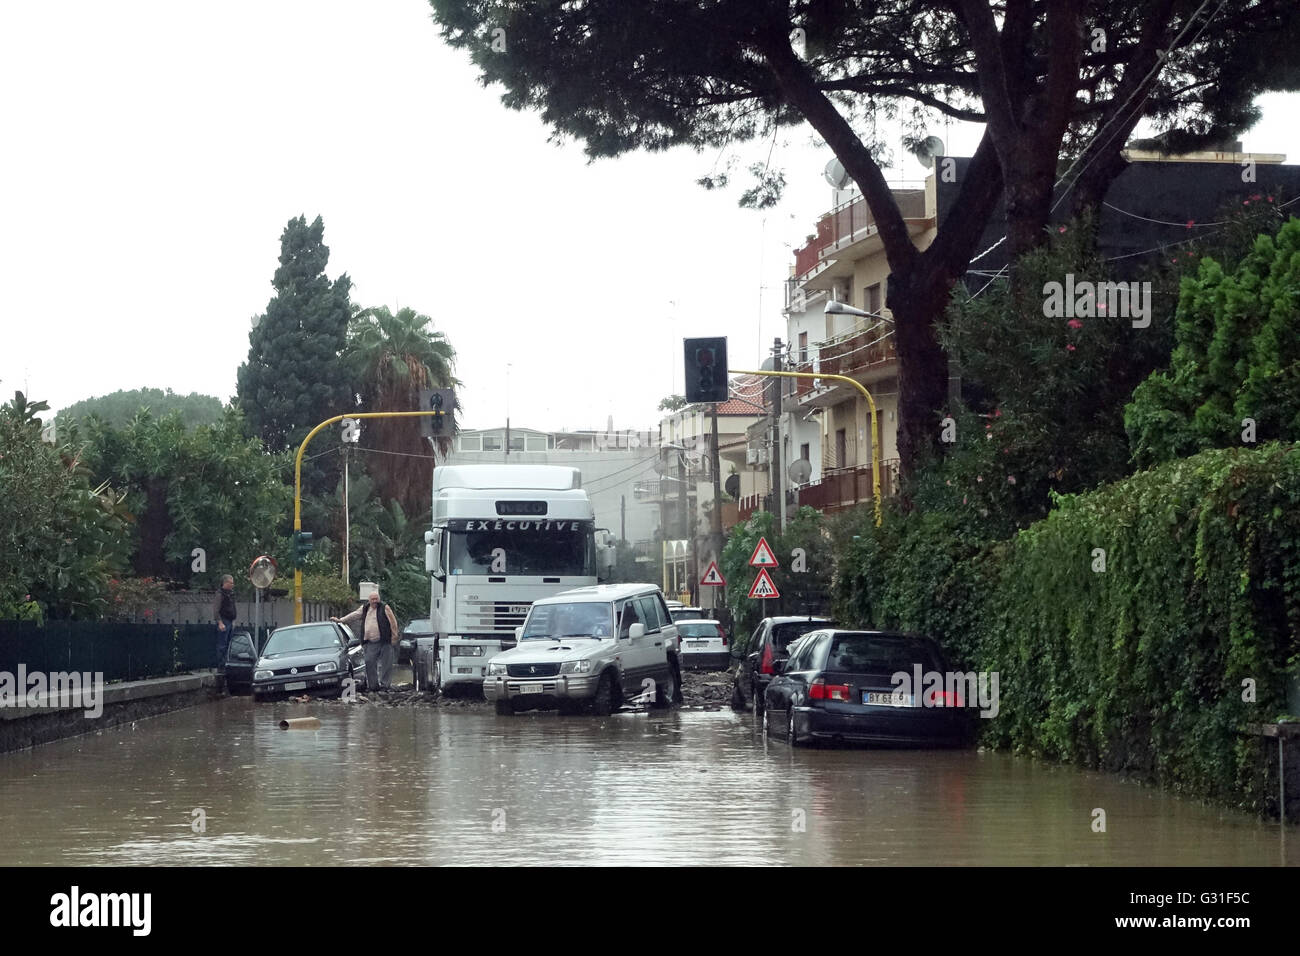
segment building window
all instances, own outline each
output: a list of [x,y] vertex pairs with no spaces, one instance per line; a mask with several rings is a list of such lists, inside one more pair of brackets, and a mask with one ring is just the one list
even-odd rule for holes
[[807,364],[808,360],[808,332],[800,332],[798,338],[799,360],[800,364]]
[[810,461],[810,444],[806,443],[800,444],[800,458],[803,460]]
[[482,450],[482,437],[477,434],[472,436],[461,436],[459,440],[460,450],[465,451],[478,451]]
[[525,440],[523,436],[512,436],[509,441],[509,450],[514,451],[523,451],[525,446]]
[[835,437],[835,468],[844,468],[847,460],[847,438],[846,429],[840,429],[836,430]]
[[482,451],[500,451],[502,447],[500,436],[483,436],[482,441]]

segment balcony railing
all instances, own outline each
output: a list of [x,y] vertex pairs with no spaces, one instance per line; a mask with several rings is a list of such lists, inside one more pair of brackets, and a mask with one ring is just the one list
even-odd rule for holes
[[764,506],[765,500],[768,496],[762,493],[744,496],[738,499],[738,518],[740,522],[747,521],[756,511],[764,510]]
[[[811,506],[824,513],[835,513],[872,500],[872,466],[868,464],[823,470],[821,480],[798,488],[798,501],[800,506]],[[881,462],[881,484],[882,498],[892,497],[897,492],[899,459],[888,459]]]
[[[896,360],[896,346],[891,324],[877,323],[868,328],[852,332],[819,343],[813,348],[812,357],[808,361],[792,363],[789,371],[825,374],[849,375]],[[800,378],[795,380],[795,395],[801,397],[812,390],[814,379]]]
[[[876,222],[863,197],[859,196],[836,207],[818,221],[816,233],[805,246],[795,251],[795,277],[805,277],[822,262],[822,252],[828,248],[850,239],[860,231]],[[925,190],[914,190],[896,190],[893,195],[904,219],[925,219]]]

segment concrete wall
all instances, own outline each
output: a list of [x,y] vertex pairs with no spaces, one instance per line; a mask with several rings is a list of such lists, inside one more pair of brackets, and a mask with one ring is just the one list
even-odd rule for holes
[[[216,591],[199,591],[173,592],[151,609],[155,612],[148,620],[159,623],[215,623],[212,607]],[[264,598],[262,602],[262,624],[273,627],[292,624],[294,616],[292,597]],[[237,597],[236,602],[239,613],[236,623],[253,625],[256,601],[251,597],[245,599]],[[327,604],[322,603],[304,602],[304,621],[327,620],[331,613]],[[292,577],[287,581],[292,588]]]
[[103,689],[103,712],[96,718],[87,717],[82,707],[48,706],[33,708],[0,707],[0,752],[21,750],[59,739],[76,736],[194,706],[211,700],[218,692],[216,674],[204,673],[107,685]]

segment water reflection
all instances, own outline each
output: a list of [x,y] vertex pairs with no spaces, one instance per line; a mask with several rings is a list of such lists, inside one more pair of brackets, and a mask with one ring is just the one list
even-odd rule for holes
[[[1284,849],[1277,827],[1112,778],[993,753],[889,750],[796,750],[762,740],[748,715],[699,711],[617,715],[602,720],[533,713],[502,719],[490,713],[304,704],[258,705],[235,699],[1,757],[2,864],[548,864],[898,864],[1267,865],[1300,863],[1296,831]],[[320,716],[319,731],[279,730],[282,716]],[[1092,809],[1106,809],[1108,832],[1091,832]]]

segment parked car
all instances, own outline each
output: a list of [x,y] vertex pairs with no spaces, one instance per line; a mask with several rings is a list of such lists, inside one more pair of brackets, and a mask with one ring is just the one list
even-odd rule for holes
[[731,656],[728,637],[721,623],[711,619],[677,621],[677,628],[682,650],[681,658],[683,666],[688,669],[709,669],[720,670],[729,667]]
[[229,693],[236,694],[248,693],[251,689],[253,672],[257,656],[252,635],[246,630],[232,632],[228,646],[224,670],[226,688]]
[[735,652],[744,654],[743,659],[739,661],[733,683],[732,706],[737,710],[752,704],[757,714],[762,712],[764,690],[776,671],[778,664],[787,658],[791,644],[808,632],[836,625],[829,618],[810,616],[776,616],[762,619],[744,648],[735,648]]
[[428,619],[417,619],[409,622],[403,631],[399,641],[397,663],[414,665],[416,644],[419,638],[430,638],[434,636],[433,622]]
[[680,641],[659,588],[652,584],[616,584],[577,588],[534,602],[522,627],[516,629],[518,645],[493,657],[483,682],[484,695],[503,716],[526,708],[556,708],[565,713],[585,708],[598,715],[607,715],[631,700],[652,700],[661,707],[680,700]]
[[680,605],[674,608],[670,606],[669,611],[672,619],[674,623],[690,620],[700,620],[708,618],[708,614],[704,609],[697,606],[690,606]]
[[898,671],[912,675],[918,665],[922,672],[946,673],[950,668],[936,642],[926,637],[889,632],[828,629],[811,632],[802,638],[766,688],[763,727],[765,736],[779,736],[795,747],[814,740],[915,745],[959,745],[969,738],[971,710],[960,707],[942,689],[931,691],[928,700],[920,687],[904,694],[890,679]]
[[272,632],[260,655],[252,676],[252,693],[255,701],[279,694],[303,692],[337,695],[342,692],[344,680],[351,678],[364,683],[364,664],[359,671],[353,654],[361,649],[361,643],[346,626],[326,621],[280,627]]

